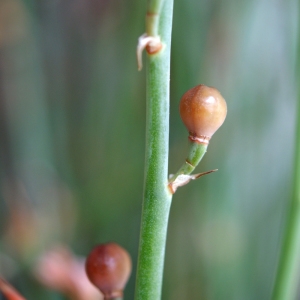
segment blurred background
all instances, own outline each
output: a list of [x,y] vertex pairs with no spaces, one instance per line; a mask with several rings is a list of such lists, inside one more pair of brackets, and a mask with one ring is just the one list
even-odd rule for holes
[[[0,0],[0,274],[9,281],[28,299],[67,299],[62,288],[42,274],[53,272],[52,280],[64,271],[49,271],[45,259],[50,258],[50,266],[58,262],[53,253],[61,258],[66,256],[79,262],[81,256],[86,256],[95,244],[111,241],[117,242],[129,251],[133,260],[133,273],[125,292],[125,300],[133,299],[143,188],[145,129],[145,69],[138,73],[135,55],[137,39],[144,31],[145,1],[128,0]],[[270,299],[292,185],[297,83],[295,71],[298,17],[298,4],[296,0],[211,1],[175,0],[171,68],[170,159],[169,166],[170,173],[175,172],[188,153],[188,135],[179,117],[178,106],[180,98],[186,90],[200,83],[217,87],[227,101],[228,111],[227,120],[211,141],[206,156],[196,171],[201,172],[217,168],[219,171],[179,189],[173,199],[168,236],[163,293],[162,299],[241,300]]]

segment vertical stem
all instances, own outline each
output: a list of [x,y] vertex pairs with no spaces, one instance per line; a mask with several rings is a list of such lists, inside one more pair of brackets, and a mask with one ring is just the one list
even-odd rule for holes
[[162,5],[164,0],[148,0],[147,3],[146,23],[146,32],[148,36],[154,36],[154,37],[158,35],[160,15]]
[[289,212],[287,216],[287,221],[285,233],[282,250],[273,293],[273,300],[292,300],[296,299],[297,291],[299,285],[300,273],[300,105],[298,105],[298,118],[295,159],[294,189]]
[[[296,299],[300,278],[300,89],[298,86],[297,128],[296,129],[295,148],[294,171],[293,193],[287,217],[287,221],[281,254],[278,268],[273,293],[272,300],[292,300]],[[297,67],[296,74],[297,83],[300,78],[300,56],[298,55],[298,60],[296,66]],[[300,49],[300,39],[298,39],[298,53]]]
[[144,196],[140,240],[135,300],[159,300],[161,296],[164,260],[168,220],[172,196],[168,189],[168,158],[169,136],[169,90],[170,68],[170,49],[172,20],[173,0],[164,0],[161,12],[158,32],[165,46],[162,51],[155,55],[148,55],[147,62],[147,107],[145,177]]

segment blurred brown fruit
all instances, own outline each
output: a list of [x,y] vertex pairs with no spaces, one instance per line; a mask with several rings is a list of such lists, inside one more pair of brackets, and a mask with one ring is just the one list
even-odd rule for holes
[[86,270],[88,277],[93,284],[103,293],[106,299],[111,299],[119,297],[122,297],[124,288],[129,278],[131,271],[131,259],[127,251],[118,245],[119,244],[112,243],[97,245],[91,252],[88,257],[86,261]]

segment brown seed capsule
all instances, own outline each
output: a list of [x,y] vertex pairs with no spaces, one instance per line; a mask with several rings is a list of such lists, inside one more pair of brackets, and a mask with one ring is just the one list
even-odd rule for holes
[[227,111],[227,106],[224,99],[217,89],[203,85],[199,85],[187,91],[182,97],[180,103],[180,114],[183,122],[187,128],[190,134],[190,139],[200,142],[207,143],[211,137],[223,123],[226,117]]
[[105,244],[99,245],[92,250],[88,257],[86,261],[86,272],[89,279],[104,295],[106,299],[112,299],[124,296],[123,295],[123,290],[129,278],[131,271],[131,259],[127,251],[115,243],[109,243]]

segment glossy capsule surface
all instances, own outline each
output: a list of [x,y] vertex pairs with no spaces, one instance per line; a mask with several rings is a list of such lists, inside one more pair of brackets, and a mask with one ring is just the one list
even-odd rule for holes
[[226,117],[227,111],[227,107],[226,102],[218,90],[214,88],[203,85],[199,85],[187,91],[182,97],[180,103],[180,114],[183,122],[187,128],[191,136],[191,137],[200,138],[207,137],[209,140],[211,137],[223,123]]
[[131,272],[131,259],[127,251],[116,243],[108,243],[106,244],[102,244],[95,247],[94,248],[89,255],[86,261],[86,271],[87,275],[90,280],[104,295],[109,296],[108,299],[121,296],[124,288],[127,282]]

